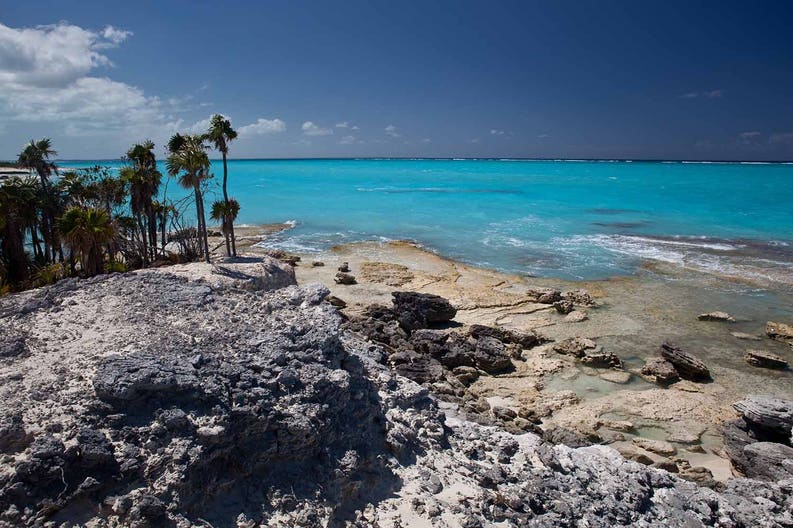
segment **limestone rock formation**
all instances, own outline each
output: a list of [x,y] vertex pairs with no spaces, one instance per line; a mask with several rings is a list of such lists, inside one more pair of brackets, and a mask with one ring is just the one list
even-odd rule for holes
[[694,381],[701,381],[711,379],[710,371],[704,363],[694,356],[680,348],[668,342],[664,342],[661,346],[659,350],[661,356],[666,360],[673,365],[682,378]]
[[[624,459],[612,448],[551,446],[534,433],[518,434],[468,421],[460,414],[464,404],[486,408],[487,402],[439,405],[428,390],[390,369],[386,360],[418,333],[427,344],[441,341],[440,333],[405,332],[393,311],[372,309],[377,325],[370,333],[388,340],[386,345],[364,339],[325,299],[327,290],[319,286],[286,288],[265,292],[192,281],[159,271],[105,276],[69,282],[0,298],[0,335],[23,335],[26,351],[0,359],[0,527],[88,526],[95,528],[301,526],[447,526],[785,526],[793,523],[793,501],[789,484],[739,479],[729,481],[718,492]],[[516,433],[531,429],[533,424],[506,407],[492,406],[492,420],[508,421]],[[492,336],[459,336],[453,338],[488,353],[507,345]],[[755,447],[746,456],[775,461],[783,450]],[[432,362],[446,376],[446,370],[434,357],[412,350],[414,360]],[[456,367],[450,371],[464,376],[473,372]]]
[[749,349],[744,355],[745,361],[751,365],[762,368],[779,369],[784,369],[788,367],[788,363],[781,357],[775,354],[766,351]]

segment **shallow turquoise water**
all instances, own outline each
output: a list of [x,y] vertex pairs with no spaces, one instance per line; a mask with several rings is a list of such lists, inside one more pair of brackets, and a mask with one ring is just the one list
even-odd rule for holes
[[[445,255],[471,263],[513,272],[569,278],[594,278],[633,273],[642,259],[658,260],[697,269],[758,276],[778,280],[793,276],[793,164],[766,164],[493,160],[234,160],[229,162],[230,193],[242,203],[240,223],[294,222],[294,226],[266,243],[294,251],[316,251],[344,242],[384,239],[411,239]],[[208,199],[220,196],[221,162],[212,162],[217,179]],[[119,167],[119,162],[78,161],[60,164],[63,168],[98,164]],[[168,188],[171,198],[185,194],[172,181]]]

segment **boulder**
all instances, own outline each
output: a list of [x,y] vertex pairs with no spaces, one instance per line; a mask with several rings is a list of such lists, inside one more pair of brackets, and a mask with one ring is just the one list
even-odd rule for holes
[[668,342],[664,342],[661,346],[659,351],[662,357],[672,364],[682,378],[694,381],[699,381],[710,380],[711,376],[709,370],[705,364],[697,358],[682,349]]
[[489,373],[496,373],[505,371],[513,368],[510,356],[502,342],[492,337],[484,336],[478,339],[476,343],[475,354],[475,363],[478,368]]
[[448,300],[436,295],[413,292],[393,292],[393,309],[401,326],[406,330],[410,331],[423,328],[427,328],[433,324],[444,323],[453,319],[456,314],[456,309],[450,304]]
[[725,312],[721,311],[713,311],[715,312],[704,313],[697,316],[698,320],[703,321],[731,322],[735,322],[735,318],[729,314]]
[[343,262],[337,269],[339,272],[344,273],[349,273],[350,271],[349,265],[348,262]]
[[176,357],[160,357],[143,353],[138,353],[125,356],[110,356],[101,362],[93,379],[93,388],[100,399],[113,402],[118,401],[130,401],[157,394],[175,394],[199,391],[201,386],[194,367],[187,359]]
[[680,375],[671,362],[659,357],[648,359],[641,370],[641,374],[650,378],[656,383],[663,385],[665,385],[676,382],[680,379]]
[[339,272],[335,274],[334,280],[337,284],[346,285],[353,285],[357,283],[356,278],[352,275],[348,273],[343,272]]
[[732,405],[746,421],[751,429],[757,434],[758,439],[779,439],[784,442],[789,442],[793,425],[793,401],[776,398],[768,396],[752,395]]
[[587,320],[588,316],[586,312],[578,310],[574,310],[568,314],[564,317],[564,322],[570,323],[574,323],[581,322]]
[[772,339],[785,343],[789,345],[793,346],[793,326],[787,324],[775,322],[767,322],[766,327],[766,335]]
[[747,363],[753,366],[757,367],[775,369],[784,369],[788,367],[788,363],[781,357],[770,352],[750,349],[744,354],[744,358]]
[[347,305],[347,303],[339,297],[331,295],[329,295],[324,299],[333,306],[337,308],[345,308]]
[[637,437],[632,440],[633,444],[647,451],[663,456],[670,456],[676,454],[676,448],[671,443],[664,441]]
[[773,442],[755,442],[744,447],[744,465],[738,469],[747,477],[776,482],[785,479],[793,479],[793,447]]
[[564,300],[571,301],[573,304],[591,307],[597,306],[594,300],[586,289],[577,289],[575,290],[568,291],[561,295]]
[[574,310],[574,304],[571,300],[567,299],[563,299],[552,304],[554,308],[555,308],[557,312],[561,314],[566,315],[570,313]]
[[231,287],[257,291],[269,291],[287,287],[296,284],[294,268],[274,258],[266,256],[260,258],[242,257],[232,258],[220,263],[214,264],[212,270],[212,276],[209,280],[214,287]]
[[600,350],[601,351],[587,351],[581,359],[581,364],[595,368],[602,368],[623,369],[623,362],[613,353]]
[[586,353],[587,350],[593,350],[597,348],[596,343],[590,339],[578,337],[571,337],[553,345],[553,350],[559,354],[570,355],[579,358],[583,357]]
[[505,343],[509,343],[518,345],[525,349],[529,349],[542,343],[544,339],[533,331],[525,332],[521,332],[504,329],[496,327],[474,324],[469,328],[469,333],[472,337],[477,338],[484,336],[488,336],[493,337]]
[[563,298],[560,290],[553,288],[540,288],[538,289],[531,289],[527,291],[527,296],[532,297],[535,303],[546,304],[552,305]]

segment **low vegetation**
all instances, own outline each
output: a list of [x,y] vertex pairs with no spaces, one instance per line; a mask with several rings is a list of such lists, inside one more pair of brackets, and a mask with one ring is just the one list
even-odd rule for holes
[[[230,143],[237,135],[228,119],[221,115],[214,115],[207,133],[195,135],[174,134],[165,147],[165,176],[158,168],[155,143],[148,140],[133,145],[122,158],[124,166],[118,171],[98,166],[65,171],[58,168],[52,159],[57,155],[50,139],[33,140],[22,149],[16,162],[2,164],[30,170],[29,176],[12,176],[0,181],[0,294],[48,284],[69,276],[88,277],[103,273],[153,266],[177,261],[210,260],[204,198],[214,177],[210,170],[209,152],[212,147],[223,155],[223,199],[211,204],[210,218],[220,224],[228,256],[236,255],[233,224],[240,210],[239,202],[227,194],[228,171],[226,162]],[[168,177],[175,178],[180,186],[192,192],[192,197],[172,201],[165,191]]]

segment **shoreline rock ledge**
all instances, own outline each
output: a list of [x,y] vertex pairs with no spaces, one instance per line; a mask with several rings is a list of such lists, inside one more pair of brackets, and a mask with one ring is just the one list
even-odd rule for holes
[[[344,327],[323,286],[291,286],[268,292],[193,280],[158,271],[104,276],[82,281],[66,280],[49,287],[0,298],[0,336],[14,335],[13,353],[0,359],[0,527],[29,527],[152,528],[296,526],[455,527],[492,526],[789,526],[793,524],[792,482],[730,479],[720,491],[701,487],[666,472],[628,461],[608,446],[554,447],[532,433],[517,435],[445,414],[427,389],[397,374],[386,363],[384,349]],[[432,310],[419,310],[427,320],[450,315],[447,308],[431,299]]]

